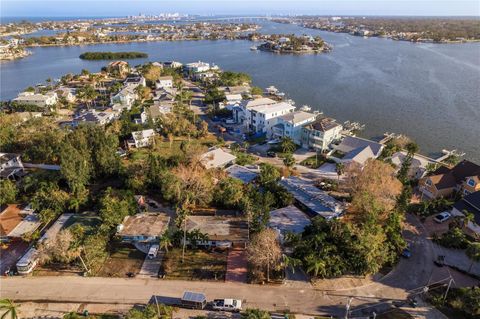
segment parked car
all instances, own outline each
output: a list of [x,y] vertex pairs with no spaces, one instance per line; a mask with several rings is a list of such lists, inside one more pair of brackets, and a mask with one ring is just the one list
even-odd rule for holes
[[214,310],[223,311],[228,311],[237,312],[241,311],[242,304],[242,300],[232,299],[216,299],[211,303],[213,311]]
[[148,257],[149,259],[153,259],[157,257],[158,252],[159,248],[159,245],[153,245],[149,248]]
[[275,152],[273,151],[267,151],[267,153],[266,153],[268,157],[276,158],[275,157],[277,156]]
[[439,214],[438,214],[434,217],[434,221],[438,223],[442,223],[450,219],[451,218],[451,214],[448,212],[443,212]]
[[443,255],[439,255],[435,261],[434,262],[435,265],[439,267],[443,267],[445,264],[445,256]]

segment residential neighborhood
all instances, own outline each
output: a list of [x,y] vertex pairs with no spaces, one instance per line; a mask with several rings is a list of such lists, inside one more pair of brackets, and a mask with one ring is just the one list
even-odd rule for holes
[[[396,308],[408,314],[420,300],[427,310],[439,295],[428,290],[435,286],[451,289],[476,289],[480,272],[478,256],[480,225],[480,165],[455,155],[433,158],[420,154],[416,142],[403,135],[386,134],[380,139],[367,139],[353,126],[304,107],[297,108],[294,102],[272,88],[262,89],[254,86],[248,74],[223,70],[217,65],[201,61],[186,63],[167,61],[132,66],[124,61],[115,61],[98,72],[64,76],[62,80],[31,88],[1,108],[2,127],[0,188],[2,210],[0,215],[2,294],[13,299],[15,290],[28,291],[28,282],[42,282],[63,277],[74,286],[58,300],[67,300],[85,289],[93,291],[81,301],[89,306],[103,293],[102,305],[115,304],[117,296],[108,287],[132,290],[132,296],[123,296],[124,304],[153,304],[150,298],[161,300],[162,306],[189,306],[203,312],[212,297],[224,308],[240,299],[239,310],[264,309],[274,313],[340,317],[344,308],[327,310],[329,303],[342,304],[351,296],[349,315],[364,316]],[[49,300],[50,294],[39,292],[31,300]],[[354,292],[371,295],[372,301],[365,301]],[[287,308],[274,299],[278,296],[285,297]],[[201,294],[201,300],[184,298]],[[19,116],[31,112],[39,115]]]

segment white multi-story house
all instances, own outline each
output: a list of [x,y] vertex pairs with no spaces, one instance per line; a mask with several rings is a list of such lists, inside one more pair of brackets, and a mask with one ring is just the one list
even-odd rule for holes
[[341,136],[342,126],[333,119],[329,118],[320,118],[309,124],[304,126],[301,139],[301,143],[303,147],[310,147],[320,152],[327,150],[332,142],[340,140]]
[[243,122],[246,126],[247,125],[245,122],[247,119],[247,114],[248,110],[254,107],[265,105],[272,105],[276,103],[278,103],[277,102],[269,98],[260,98],[256,99],[250,100],[245,100],[241,101],[239,105],[235,107],[234,105],[233,110],[233,117],[236,122],[242,124]]
[[317,116],[317,115],[312,113],[301,111],[296,111],[277,117],[277,123],[272,128],[272,137],[277,138],[290,137],[297,145],[302,145],[302,136],[303,126],[310,123],[314,122]]
[[133,104],[137,97],[137,95],[135,91],[136,86],[129,85],[125,85],[119,92],[111,97],[111,101],[112,107],[115,111],[120,111],[124,109],[130,110]]
[[199,61],[197,62],[189,63],[184,65],[184,68],[185,72],[190,73],[197,73],[209,71],[211,68],[210,64],[203,62]]
[[126,78],[124,82],[124,86],[129,86],[135,88],[140,85],[145,86],[146,86],[146,81],[144,77],[139,75],[134,75]]
[[264,105],[253,107],[247,110],[247,118],[246,122],[247,128],[254,132],[259,132],[266,133],[267,137],[272,137],[272,127],[278,123],[278,119],[279,117],[295,111],[295,106],[285,102],[281,102],[270,105]]
[[156,81],[155,86],[156,89],[167,88],[172,88],[173,86],[173,77],[171,76],[162,76]]
[[28,104],[35,105],[41,107],[46,107],[55,105],[57,102],[57,94],[54,92],[49,92],[45,94],[37,94],[33,92],[22,92],[16,97],[18,98],[13,99],[13,102],[16,102],[22,104]]
[[147,147],[153,144],[155,133],[153,129],[148,129],[146,130],[132,132],[133,144],[136,148]]

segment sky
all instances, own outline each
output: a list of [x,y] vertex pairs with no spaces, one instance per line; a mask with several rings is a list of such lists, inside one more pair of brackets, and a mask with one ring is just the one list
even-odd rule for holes
[[338,15],[404,15],[427,16],[480,16],[480,0],[342,0],[189,0],[71,0],[0,0],[0,17],[91,17],[136,15],[140,13],[150,14],[169,13],[177,12],[185,14],[206,15],[267,15],[283,14]]

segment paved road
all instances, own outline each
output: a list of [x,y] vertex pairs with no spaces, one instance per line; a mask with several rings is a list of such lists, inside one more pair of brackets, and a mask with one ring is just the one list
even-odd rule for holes
[[[206,293],[208,299],[229,297],[245,299],[245,307],[257,307],[273,311],[279,311],[287,309],[298,313],[321,314],[330,313],[338,315],[342,314],[348,295],[342,294],[333,295],[323,291],[318,291],[312,288],[299,288],[283,286],[266,286],[224,282],[176,281],[155,279],[94,278],[72,277],[30,277],[24,278],[18,277],[16,278],[2,278],[0,284],[0,291],[2,298],[9,298],[19,301],[47,301],[93,303],[110,303],[131,304],[148,302],[153,295],[157,295],[162,302],[170,303],[176,302],[185,290],[189,290]],[[404,298],[406,294],[399,289],[389,289],[382,291],[382,298]],[[364,296],[355,301],[354,304],[365,303]],[[369,298],[368,302],[378,299]]]

